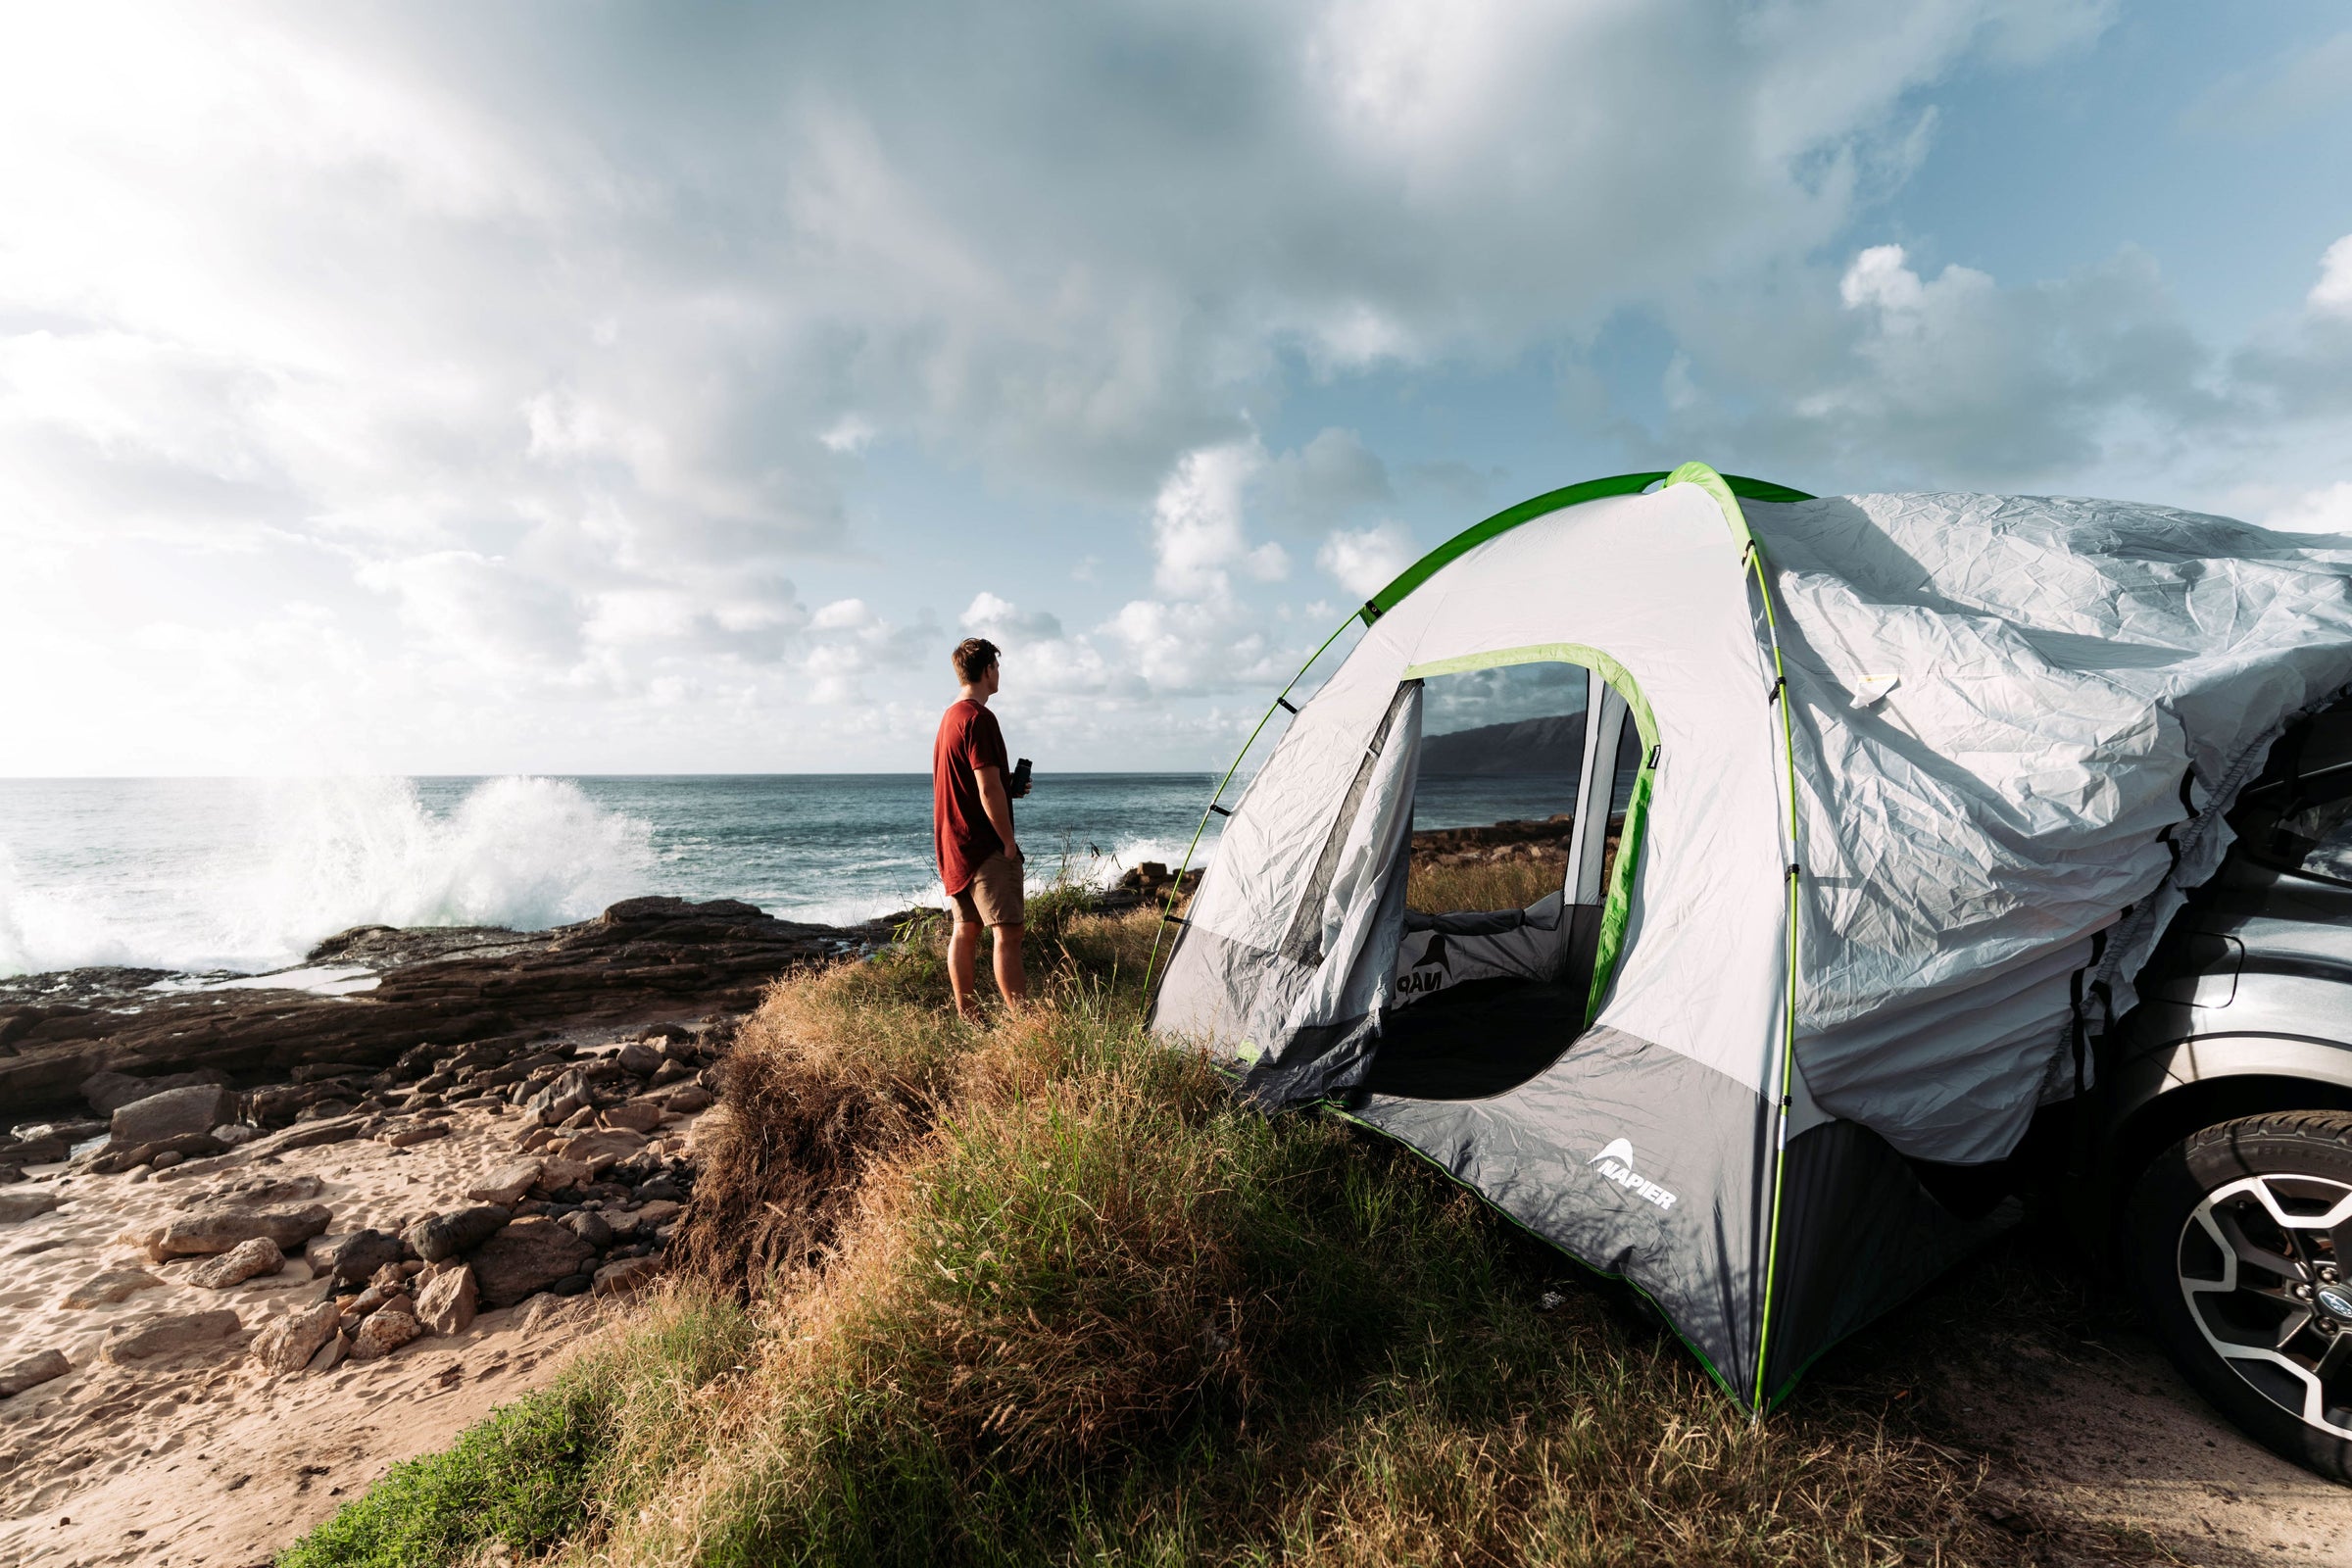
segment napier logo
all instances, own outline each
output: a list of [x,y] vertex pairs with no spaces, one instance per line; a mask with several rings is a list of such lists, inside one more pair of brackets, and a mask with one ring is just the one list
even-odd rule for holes
[[1588,1163],[1597,1169],[1601,1175],[1662,1209],[1671,1209],[1677,1200],[1677,1196],[1641,1176],[1634,1168],[1634,1152],[1629,1140],[1621,1137],[1611,1142]]

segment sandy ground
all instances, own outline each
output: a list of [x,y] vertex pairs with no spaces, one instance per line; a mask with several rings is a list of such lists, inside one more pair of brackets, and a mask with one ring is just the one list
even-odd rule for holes
[[[21,1565],[145,1563],[230,1568],[265,1562],[402,1459],[441,1447],[499,1404],[542,1384],[612,1307],[541,1297],[511,1310],[483,1313],[466,1335],[422,1339],[383,1360],[285,1378],[266,1378],[244,1353],[254,1332],[316,1292],[308,1265],[291,1255],[283,1273],[215,1292],[185,1282],[197,1259],[156,1266],[116,1233],[197,1207],[199,1196],[246,1178],[319,1178],[318,1201],[335,1211],[329,1234],[395,1226],[461,1203],[466,1185],[511,1152],[519,1122],[476,1112],[452,1117],[453,1135],[402,1151],[366,1140],[290,1152],[268,1165],[235,1154],[135,1184],[121,1176],[67,1178],[58,1210],[0,1229],[0,1366],[42,1348],[63,1349],[74,1370],[0,1404],[0,1564]],[[243,1333],[199,1351],[117,1367],[97,1354],[110,1333],[157,1318],[224,1307],[239,1313]],[[143,1268],[167,1281],[113,1304],[69,1311],[58,1304],[75,1287],[111,1268]]]

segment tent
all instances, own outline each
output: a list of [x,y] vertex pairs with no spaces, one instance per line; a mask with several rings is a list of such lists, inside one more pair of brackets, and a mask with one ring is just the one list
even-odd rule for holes
[[[1360,609],[1361,637],[1309,700],[1279,699],[1289,726],[1225,815],[1216,855],[1175,935],[1153,1003],[1154,1028],[1223,1056],[1264,1104],[1325,1103],[1415,1149],[1540,1237],[1647,1294],[1729,1392],[1759,1411],[1783,1396],[1813,1357],[1922,1284],[1981,1237],[1984,1221],[1937,1200],[1936,1175],[2010,1155],[2038,1104],[2079,1092],[2096,1070],[2095,1032],[2132,1004],[2132,979],[2188,890],[2216,869],[2230,838],[2222,814],[2286,724],[2352,684],[2352,539],[2277,533],[2217,516],[2093,500],[1942,494],[1811,495],[1692,466],[1553,490],[1487,519],[1428,554]],[[1406,900],[1425,710],[1444,677],[1538,664],[1583,682],[1581,778],[1558,890],[1516,909],[1413,910]]]

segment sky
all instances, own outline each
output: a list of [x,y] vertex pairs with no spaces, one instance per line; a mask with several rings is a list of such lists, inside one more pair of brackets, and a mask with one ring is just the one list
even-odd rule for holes
[[1031,6],[507,4],[124,6],[0,7],[0,775],[920,771],[963,635],[1004,645],[1007,738],[1043,771],[1221,767],[1284,682],[1369,593],[1425,549],[1523,497],[1595,475],[1698,462],[1826,494],[1899,488],[2107,495],[2352,533],[2352,15],[2330,0],[2228,7],[2066,0],[1744,0]]

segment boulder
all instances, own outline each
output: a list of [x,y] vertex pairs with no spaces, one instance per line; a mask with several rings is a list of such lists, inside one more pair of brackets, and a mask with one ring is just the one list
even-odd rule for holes
[[119,1107],[179,1088],[195,1086],[222,1086],[228,1082],[226,1075],[217,1069],[207,1068],[144,1079],[114,1071],[100,1071],[83,1080],[79,1089],[96,1113],[109,1118]]
[[358,1232],[344,1239],[327,1260],[327,1270],[339,1281],[356,1282],[370,1279],[384,1264],[400,1262],[404,1251],[400,1239],[372,1229]]
[[610,1263],[597,1270],[593,1278],[592,1294],[599,1298],[620,1295],[635,1291],[652,1280],[660,1268],[659,1261],[651,1257],[635,1257]]
[[472,1325],[478,1309],[478,1290],[471,1267],[462,1265],[435,1275],[425,1283],[416,1299],[416,1317],[430,1332],[440,1335],[454,1335],[466,1332]]
[[13,1191],[0,1194],[0,1224],[23,1222],[56,1209],[61,1201],[54,1191],[44,1189],[35,1191]]
[[249,1353],[269,1372],[284,1374],[302,1371],[337,1334],[341,1318],[339,1307],[334,1301],[320,1301],[276,1320],[258,1335]]
[[234,1310],[220,1310],[153,1319],[141,1327],[105,1343],[101,1352],[105,1359],[119,1364],[211,1347],[235,1336],[241,1329],[240,1319]]
[[466,1197],[471,1200],[511,1209],[541,1179],[542,1162],[534,1157],[509,1163],[487,1174],[467,1190]]
[[669,1093],[664,1102],[669,1110],[682,1114],[691,1115],[706,1109],[713,1102],[714,1098],[709,1090],[698,1084],[688,1084]]
[[188,1275],[188,1283],[206,1289],[228,1289],[260,1275],[278,1273],[283,1267],[285,1259],[278,1246],[267,1236],[257,1236],[201,1264]]
[[351,1337],[350,1358],[356,1361],[368,1361],[386,1356],[423,1335],[425,1329],[412,1313],[388,1305],[368,1317]]
[[102,1272],[72,1291],[60,1303],[61,1308],[79,1310],[120,1302],[138,1291],[165,1285],[165,1280],[145,1271],[133,1268]]
[[110,1135],[117,1146],[133,1147],[195,1135],[210,1137],[212,1127],[234,1119],[235,1094],[218,1084],[198,1084],[169,1090],[121,1104],[111,1115]]
[[481,1302],[492,1308],[509,1307],[567,1277],[579,1272],[592,1256],[592,1250],[573,1233],[544,1216],[515,1219],[483,1244],[472,1261]]
[[653,1047],[642,1042],[631,1042],[621,1048],[615,1059],[624,1071],[637,1076],[649,1076],[660,1068],[663,1060],[662,1054]]
[[10,1397],[65,1375],[72,1370],[70,1360],[61,1352],[53,1348],[40,1351],[0,1367],[0,1398]]
[[437,1263],[478,1248],[511,1220],[511,1209],[494,1204],[479,1204],[423,1220],[403,1234],[408,1246],[428,1263]]
[[325,1205],[314,1203],[294,1207],[265,1210],[237,1206],[211,1210],[172,1221],[149,1244],[150,1255],[161,1261],[175,1256],[221,1254],[254,1238],[268,1238],[282,1253],[324,1232],[333,1214]]

